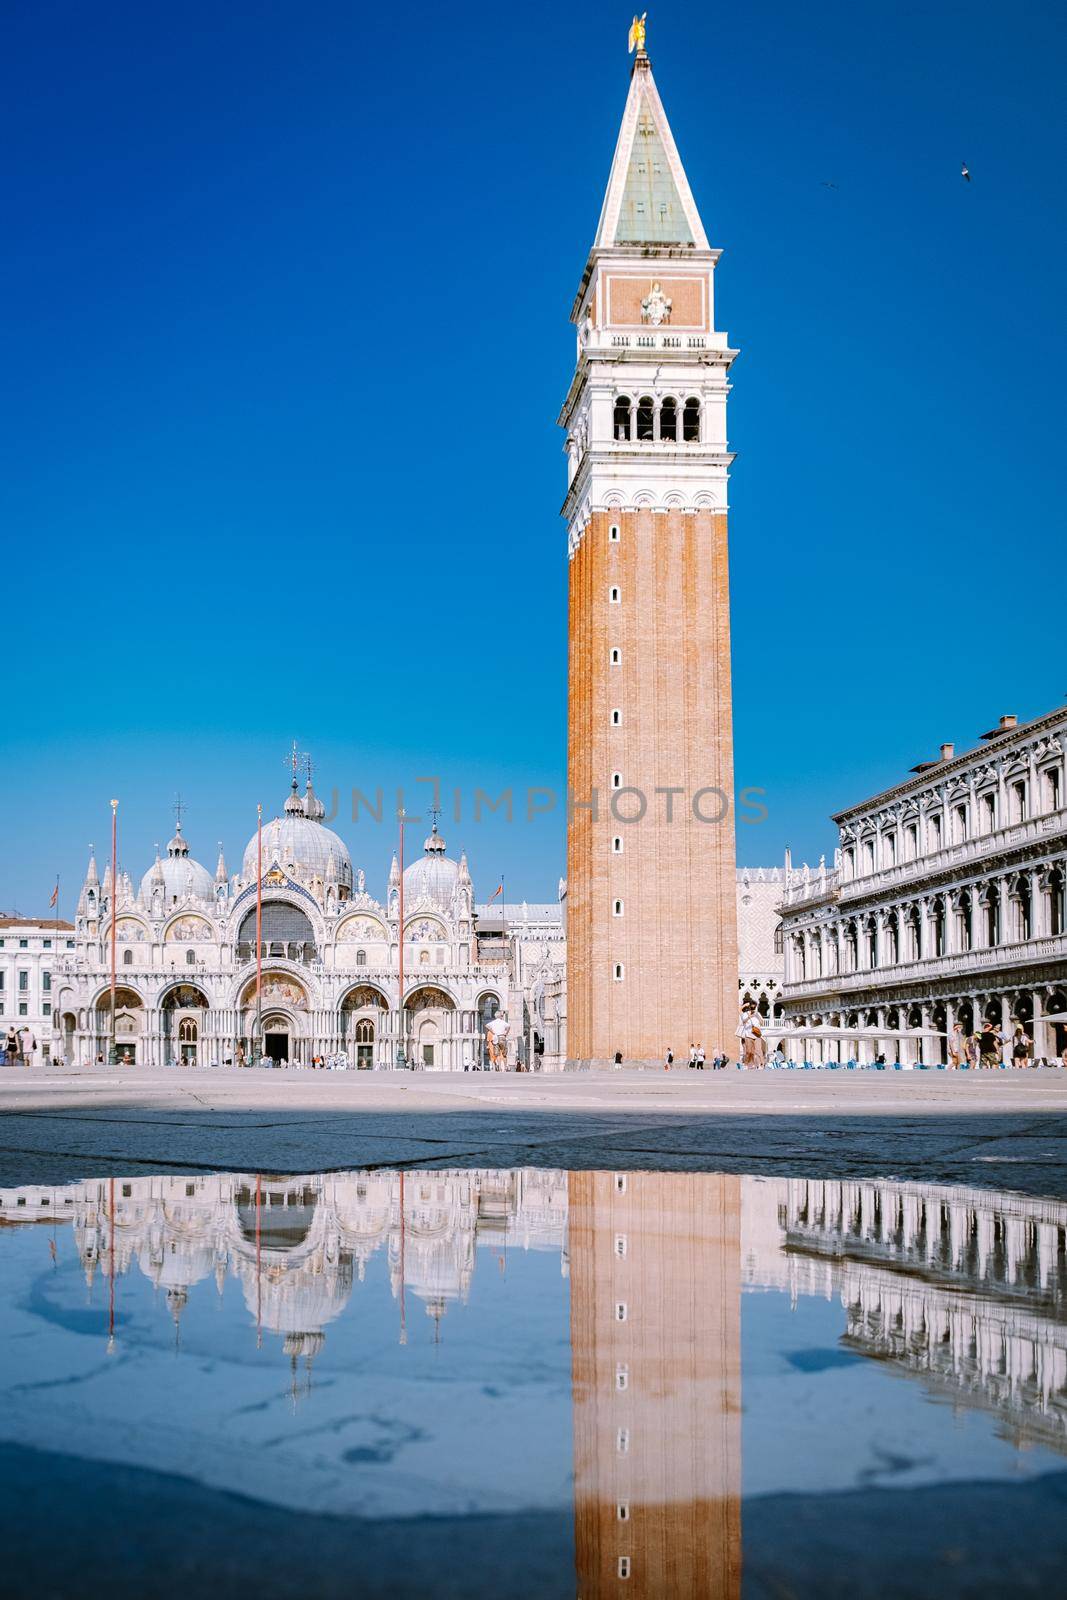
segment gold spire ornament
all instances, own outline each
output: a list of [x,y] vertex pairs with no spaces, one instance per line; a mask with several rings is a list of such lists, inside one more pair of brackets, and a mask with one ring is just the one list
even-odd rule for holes
[[632,54],[635,50],[639,53],[645,53],[647,11],[640,16],[634,15],[628,38],[628,52]]

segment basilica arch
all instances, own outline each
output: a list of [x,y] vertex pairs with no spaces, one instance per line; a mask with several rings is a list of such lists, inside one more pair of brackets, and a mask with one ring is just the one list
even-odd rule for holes
[[270,969],[263,972],[260,1006],[263,1026],[263,1039],[257,1039],[257,984],[255,976],[245,983],[239,1006],[240,1027],[245,1049],[250,1055],[254,1046],[276,1061],[307,1065],[310,1059],[313,1022],[307,988],[290,971]]
[[172,984],[159,996],[160,1034],[163,1064],[168,1065],[194,1066],[206,1063],[208,1009],[210,1004],[206,993],[197,985],[180,982]]
[[[118,985],[115,991],[115,1016],[114,1037],[119,1061],[124,1062],[129,1057],[129,1064],[143,1063],[145,1057],[146,1035],[146,1015],[144,998],[136,989],[127,985]],[[110,988],[106,988],[97,996],[93,1006],[94,1031],[93,1054],[108,1056],[112,1038]]]
[[342,998],[339,1009],[339,1030],[341,1047],[346,1053],[350,1063],[360,1069],[371,1070],[378,1064],[390,1066],[387,1024],[389,1001],[383,990],[375,984],[359,983],[352,986]]
[[405,1055],[419,1070],[454,1070],[462,1064],[457,1058],[460,1047],[459,1020],[454,999],[443,989],[435,985],[421,985],[409,992],[405,1005],[406,1034]]
[[[318,954],[318,941],[314,926],[306,910],[292,899],[273,897],[262,902],[261,929],[264,960],[288,960],[307,965]],[[237,930],[237,959],[242,962],[256,960],[257,911],[254,902],[242,917]]]

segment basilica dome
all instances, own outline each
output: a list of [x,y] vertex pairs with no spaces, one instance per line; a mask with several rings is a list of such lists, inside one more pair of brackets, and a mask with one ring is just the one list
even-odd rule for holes
[[144,904],[151,905],[154,888],[161,883],[163,887],[164,904],[168,907],[190,896],[203,900],[212,901],[215,881],[207,869],[190,856],[188,842],[183,838],[179,821],[175,835],[168,844],[166,859],[158,859],[141,880],[140,897]]
[[[295,782],[282,814],[263,826],[263,867],[265,872],[275,863],[300,882],[320,877],[325,884],[331,881],[350,890],[353,879],[351,857],[342,839],[322,823],[324,808],[308,783],[306,796],[300,797]],[[255,882],[257,874],[257,835],[253,834],[246,847],[243,859],[243,876]]]
[[425,840],[423,856],[404,870],[405,913],[414,910],[419,901],[428,901],[444,912],[449,909],[459,874],[459,865],[445,855],[446,845],[439,833],[435,821],[430,836]]

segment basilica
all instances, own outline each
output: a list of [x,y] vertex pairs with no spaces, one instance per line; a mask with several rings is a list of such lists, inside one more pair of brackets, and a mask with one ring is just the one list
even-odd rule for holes
[[[436,1072],[486,1064],[488,1032],[503,1040],[511,1066],[551,1065],[565,952],[561,899],[555,904],[478,905],[465,854],[453,860],[435,821],[418,858],[402,872],[395,854],[382,899],[373,896],[340,836],[325,825],[325,809],[308,779],[303,795],[295,778],[281,812],[250,838],[237,873],[229,873],[221,849],[214,873],[193,857],[179,818],[174,837],[136,885],[127,872],[105,870],[102,880],[92,854],[78,900],[73,933],[53,959],[51,1015],[54,1053],[73,1066],[107,1057],[114,1044],[118,1061],[150,1066],[223,1064],[265,1058],[306,1067],[319,1059],[362,1070],[406,1064]],[[400,907],[403,911],[404,1007],[400,1012]],[[257,942],[257,891],[262,854],[262,909]],[[114,922],[115,1016],[112,1020],[112,918]]]

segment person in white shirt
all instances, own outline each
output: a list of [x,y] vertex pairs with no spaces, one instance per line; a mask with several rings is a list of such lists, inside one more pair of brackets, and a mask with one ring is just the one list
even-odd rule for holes
[[765,1064],[765,1047],[759,1018],[754,1002],[746,1002],[742,1008],[736,1035],[741,1040],[742,1050],[742,1067],[761,1070]]

